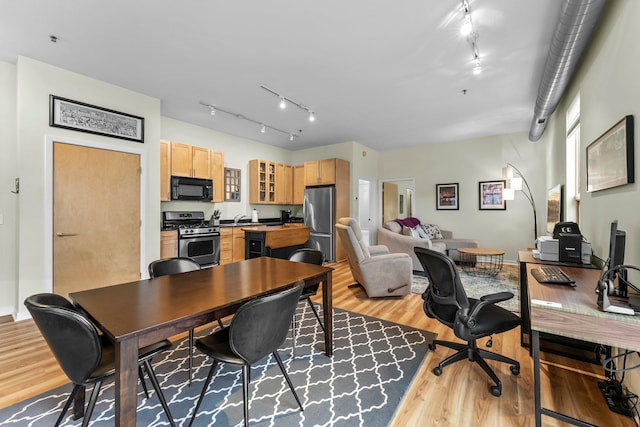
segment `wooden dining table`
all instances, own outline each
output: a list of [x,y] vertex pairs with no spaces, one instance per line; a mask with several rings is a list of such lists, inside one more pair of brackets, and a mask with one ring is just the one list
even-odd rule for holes
[[191,272],[171,275],[72,293],[70,297],[76,306],[84,312],[106,336],[114,342],[116,351],[115,406],[116,426],[136,426],[138,366],[138,349],[142,347],[232,314],[244,303],[257,297],[270,294],[287,288],[299,281],[304,281],[306,287],[321,283],[324,320],[325,355],[332,357],[332,268],[268,257],[261,257]]

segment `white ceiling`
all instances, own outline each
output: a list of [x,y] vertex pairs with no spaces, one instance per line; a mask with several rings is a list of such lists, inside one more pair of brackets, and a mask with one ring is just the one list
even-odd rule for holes
[[[538,86],[562,2],[557,0],[470,0],[483,71],[479,76],[472,73],[472,49],[460,32],[462,14],[459,0],[235,0],[4,0],[0,2],[0,60],[13,62],[22,55],[161,99],[162,115],[257,141],[294,150],[353,140],[377,150],[444,142],[529,130]],[[271,130],[260,134],[260,126],[219,112],[213,117],[202,101],[283,130],[301,135],[290,142],[288,136]],[[291,105],[280,111],[277,97],[260,88],[262,84],[311,109],[317,114],[314,124],[307,121],[307,113]],[[58,37],[58,43],[50,42],[50,34]],[[91,102],[91,94],[79,101]]]

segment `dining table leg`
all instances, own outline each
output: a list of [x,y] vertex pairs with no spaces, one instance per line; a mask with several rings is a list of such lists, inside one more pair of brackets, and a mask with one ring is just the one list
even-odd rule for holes
[[138,338],[133,338],[115,342],[115,365],[116,369],[115,388],[115,422],[117,427],[129,426],[133,427],[136,426],[137,393],[138,369]]
[[328,271],[322,283],[323,305],[324,322],[325,342],[325,354],[330,357],[333,355],[333,325],[332,321],[333,317],[332,300],[332,272]]

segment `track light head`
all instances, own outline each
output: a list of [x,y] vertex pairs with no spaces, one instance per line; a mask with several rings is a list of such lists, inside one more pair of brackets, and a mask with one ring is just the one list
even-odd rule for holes
[[309,122],[314,122],[315,120],[315,116],[313,112],[314,111],[309,110],[309,116],[308,118]]
[[267,132],[266,131],[266,127],[263,123],[261,126],[260,132],[263,133]]
[[213,116],[215,116],[216,112],[215,108],[212,105],[210,108],[210,114]]
[[285,109],[286,107],[286,101],[284,97],[280,96],[279,99],[280,99],[279,104],[279,106],[281,109]]

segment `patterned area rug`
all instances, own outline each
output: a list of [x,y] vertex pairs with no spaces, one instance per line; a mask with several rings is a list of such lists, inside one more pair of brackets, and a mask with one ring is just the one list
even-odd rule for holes
[[[459,268],[458,269],[462,283],[468,296],[474,298],[480,298],[481,296],[504,291],[512,292],[515,296],[511,299],[497,304],[513,312],[519,312],[519,281],[518,266],[515,265],[505,264],[501,272],[495,277],[485,277],[467,274]],[[427,278],[420,275],[413,275],[412,292],[420,294],[424,292],[428,284]]]
[[[305,409],[301,413],[272,355],[252,368],[250,390],[250,425],[255,426],[386,426],[391,421],[400,402],[428,352],[428,343],[434,339],[436,334],[334,308],[334,355],[331,359],[324,355],[323,334],[308,305],[300,303],[298,309],[298,316],[295,358],[291,357],[291,338],[289,337],[279,352]],[[198,350],[194,350],[194,379],[190,388],[187,383],[187,338],[174,344],[173,349],[154,358],[154,368],[177,425],[187,425],[210,366],[210,360]],[[243,422],[243,409],[241,369],[225,364],[218,367],[193,426],[240,426]],[[0,426],[34,426],[53,425],[72,388],[70,384],[0,411]],[[169,424],[149,382],[150,396],[148,400],[139,385],[137,426],[165,426]],[[92,417],[90,426],[114,426],[114,381],[104,385]],[[79,426],[83,420],[72,421],[70,414],[61,425],[68,426]],[[204,336],[208,331],[196,332],[196,336]]]

